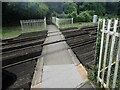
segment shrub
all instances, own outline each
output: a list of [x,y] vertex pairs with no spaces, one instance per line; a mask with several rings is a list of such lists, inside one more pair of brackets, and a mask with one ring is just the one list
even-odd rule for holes
[[64,17],[63,14],[57,14],[58,19],[59,18],[63,18]]
[[72,12],[71,15],[74,19],[75,18],[77,17],[77,12]]
[[56,11],[55,13],[54,11],[52,14],[53,17],[56,17],[57,15]]
[[79,14],[78,16],[77,14],[77,22],[84,22],[85,20],[85,19],[84,15]]
[[74,21],[72,22],[76,23],[77,21],[77,12],[72,12],[71,15]]
[[89,10],[91,11],[85,11],[88,12],[91,16],[95,15],[95,11],[93,10]]
[[84,11],[80,13],[77,17],[78,21],[85,22],[90,22],[92,20],[92,16],[86,11]]
[[72,17],[71,14],[67,14],[63,13],[63,18],[71,18]]

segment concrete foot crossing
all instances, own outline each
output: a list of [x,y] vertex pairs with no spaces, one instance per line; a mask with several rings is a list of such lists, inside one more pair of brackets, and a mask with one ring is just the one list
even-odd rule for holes
[[[77,88],[88,80],[87,77],[87,73],[85,69],[76,57],[75,55],[69,47],[65,41],[64,41],[56,43],[47,45],[43,47],[43,49],[42,54],[37,63],[32,82],[31,88]],[[62,34],[59,29],[58,29],[53,25],[48,25],[48,36],[45,41],[45,43],[49,43],[65,39],[63,35]]]

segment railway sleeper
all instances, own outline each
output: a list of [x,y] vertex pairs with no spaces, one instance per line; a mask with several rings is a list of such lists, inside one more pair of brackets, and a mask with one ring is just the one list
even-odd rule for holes
[[30,50],[27,54],[23,53],[16,53],[18,54],[15,53],[7,57],[3,57],[2,62],[2,66],[4,66],[18,62],[32,58],[36,57],[41,55],[42,49],[38,50],[37,50],[30,52]]
[[2,52],[12,51],[13,50],[27,47],[36,45],[40,44],[44,44],[43,43],[45,39],[41,39],[39,40],[35,40],[23,42],[18,43],[4,46],[2,48]]
[[47,37],[45,36],[36,36],[32,37],[25,38],[14,40],[3,42],[2,46],[13,44],[19,43],[22,42],[30,41],[40,39],[45,39]]

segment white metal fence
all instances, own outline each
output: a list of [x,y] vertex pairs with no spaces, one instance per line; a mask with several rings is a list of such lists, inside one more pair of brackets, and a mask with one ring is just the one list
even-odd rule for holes
[[73,24],[73,18],[62,18],[52,17],[52,23],[55,24],[59,29],[60,27],[60,25],[71,24]]
[[52,23],[55,24],[56,24],[56,17],[52,17]]
[[38,19],[24,20],[20,20],[21,27],[22,31],[22,33],[33,32],[44,30],[46,30],[46,18],[42,19]]
[[118,79],[120,74],[120,64],[119,66],[120,60],[120,21],[118,19],[110,20],[112,19],[106,20],[104,19],[98,22],[99,25],[101,21],[102,22],[101,37],[100,51],[99,58],[98,73],[97,79],[98,83],[99,83],[105,88],[116,88],[116,84],[120,79]]

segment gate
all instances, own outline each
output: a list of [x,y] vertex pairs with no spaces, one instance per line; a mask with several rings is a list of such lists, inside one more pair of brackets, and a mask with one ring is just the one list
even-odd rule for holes
[[55,24],[59,29],[60,27],[60,25],[71,24],[73,24],[73,18],[62,18],[52,17],[52,23]]
[[22,31],[22,33],[33,32],[39,31],[46,30],[46,18],[42,19],[38,19],[24,20],[20,20],[21,27]]
[[97,78],[97,82],[101,84],[102,87],[107,88],[116,88],[117,86],[120,87],[117,85],[119,81],[119,85],[120,84],[119,79],[120,81],[120,63],[119,65],[120,61],[120,21],[117,19],[112,20],[112,19],[107,20],[103,19],[104,20],[97,22],[100,24],[101,21],[102,23],[102,29],[100,30],[101,34],[100,52],[99,57],[98,73]]

